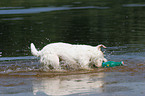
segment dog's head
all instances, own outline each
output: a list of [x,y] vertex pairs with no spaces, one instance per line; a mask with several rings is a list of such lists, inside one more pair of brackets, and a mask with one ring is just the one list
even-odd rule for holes
[[95,47],[97,47],[97,50],[99,50],[98,53],[98,57],[96,59],[98,60],[94,61],[97,63],[95,64],[97,67],[101,67],[103,62],[107,62],[107,60],[108,59],[104,58],[104,52],[101,51],[101,47],[106,48],[108,48],[102,44],[99,45]]

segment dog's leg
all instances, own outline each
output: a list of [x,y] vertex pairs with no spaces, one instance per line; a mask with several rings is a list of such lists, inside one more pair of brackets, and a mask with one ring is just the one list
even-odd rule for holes
[[88,58],[81,58],[81,60],[79,62],[82,69],[92,70],[91,69],[89,66],[89,64],[90,62]]
[[55,60],[52,61],[52,65],[54,68],[54,70],[59,71],[61,70],[60,63],[59,65],[59,60],[58,56],[55,56]]
[[69,66],[71,68],[76,68],[77,62],[72,58],[70,57],[72,56],[68,56],[62,55],[64,56],[60,56],[61,60],[63,61],[65,65]]
[[57,55],[55,54],[49,54],[41,56],[40,62],[41,62],[45,65],[46,65],[47,68],[50,64],[54,69],[55,70],[61,70],[61,68],[59,64],[59,59]]

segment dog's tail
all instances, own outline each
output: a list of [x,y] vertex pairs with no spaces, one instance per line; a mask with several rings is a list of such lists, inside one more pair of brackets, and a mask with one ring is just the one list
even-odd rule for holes
[[30,48],[31,46],[31,51],[32,55],[37,56],[38,57],[40,52],[38,51],[37,50],[34,44],[32,42],[31,44]]
[[96,46],[98,50],[101,50],[101,47],[106,48],[108,48],[102,44],[101,44],[97,46]]

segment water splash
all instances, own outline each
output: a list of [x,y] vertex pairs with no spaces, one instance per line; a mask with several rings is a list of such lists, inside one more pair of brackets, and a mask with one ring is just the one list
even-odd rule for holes
[[39,58],[32,56],[26,56],[22,57],[4,57],[0,58],[0,74],[4,74],[18,72],[46,72],[53,71],[57,71],[72,70],[70,71],[74,70],[78,70],[81,68],[78,66],[73,66],[69,65],[71,66],[65,64],[62,60],[60,63],[61,67],[61,70],[57,69],[59,70],[54,70],[52,66],[48,65],[42,64],[39,62]]

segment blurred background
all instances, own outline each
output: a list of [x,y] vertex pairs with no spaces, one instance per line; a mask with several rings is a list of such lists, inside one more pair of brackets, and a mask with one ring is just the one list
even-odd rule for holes
[[109,51],[116,51],[117,54],[121,54],[124,52],[145,52],[145,20],[145,4],[144,0],[102,0],[1,0],[0,5],[0,53],[1,57],[8,57],[27,56],[31,55],[30,50],[30,43],[33,42],[36,46],[36,48],[41,49],[47,44],[54,42],[65,42],[75,44],[86,44],[95,46],[99,44],[103,44],[107,46]]

